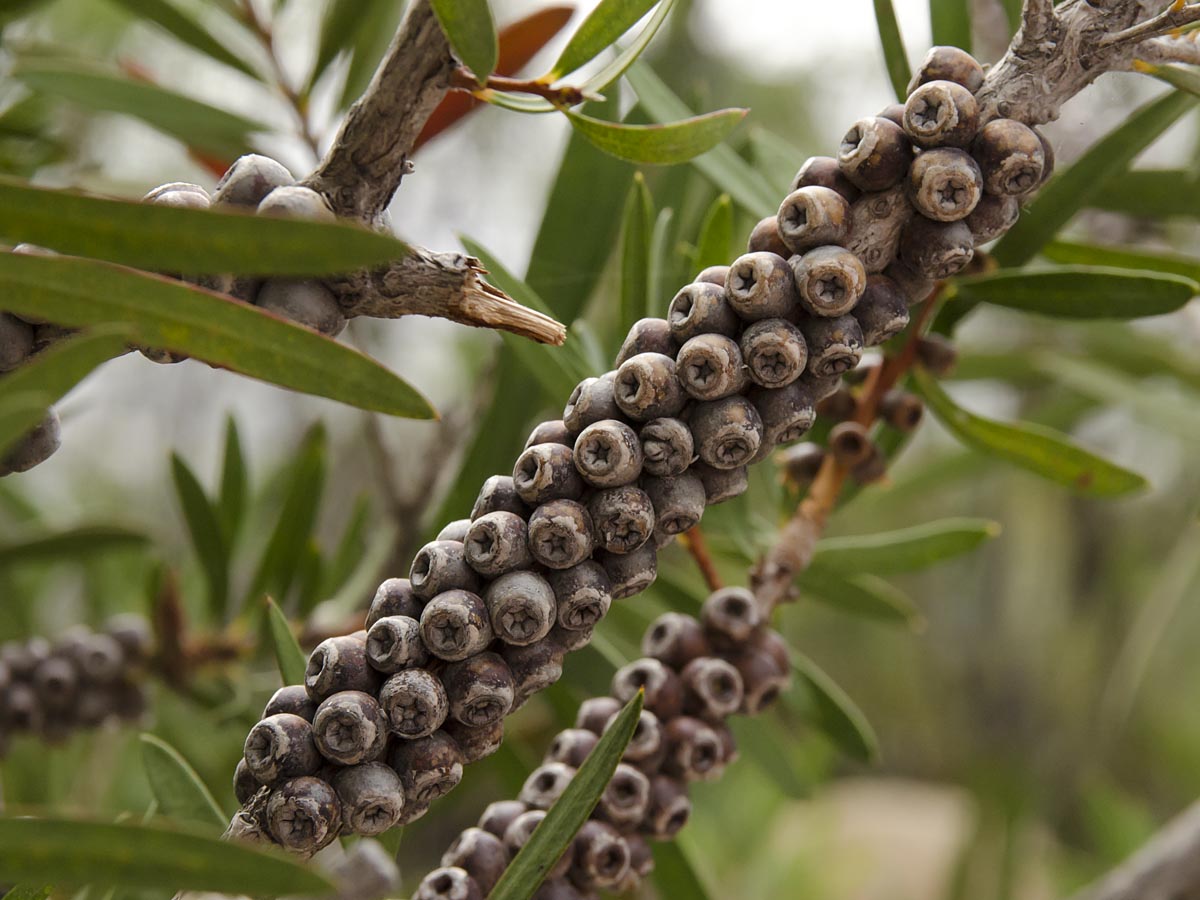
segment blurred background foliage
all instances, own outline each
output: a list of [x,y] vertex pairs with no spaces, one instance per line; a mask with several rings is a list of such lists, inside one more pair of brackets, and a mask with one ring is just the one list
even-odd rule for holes
[[[661,309],[699,267],[736,256],[757,216],[735,190],[778,197],[805,156],[832,150],[848,123],[892,99],[869,5],[693,2],[679,3],[647,57],[653,69],[691,108],[752,107],[730,145],[700,165],[638,171],[565,134],[562,122],[485,108],[424,147],[391,212],[400,236],[443,250],[466,236],[509,292],[534,291],[572,330],[567,349],[555,351],[430,320],[354,321],[346,337],[421,388],[442,411],[442,423],[391,421],[188,364],[158,368],[136,354],[111,362],[63,402],[65,446],[47,466],[0,483],[0,639],[48,634],[122,610],[143,610],[177,641],[156,685],[148,729],[184,753],[226,811],[234,809],[230,779],[247,730],[278,683],[259,597],[267,591],[310,636],[353,620],[383,576],[406,573],[411,552],[448,520],[465,515],[483,477],[506,471],[533,423],[557,414],[578,372],[606,369],[630,309]],[[865,535],[963,515],[996,521],[1001,532],[973,552],[921,571],[889,574],[857,616],[846,587],[814,593],[781,614],[784,633],[842,686],[874,728],[865,732],[802,682],[779,711],[738,728],[744,757],[719,783],[696,785],[696,815],[677,846],[664,849],[654,888],[663,896],[1030,900],[1061,895],[1116,863],[1200,792],[1200,707],[1194,701],[1200,621],[1200,468],[1200,315],[1195,307],[1137,324],[1067,323],[991,307],[977,309],[956,332],[963,358],[949,388],[968,408],[1052,426],[1149,478],[1149,491],[1109,503],[1080,498],[958,445],[928,420],[883,484],[864,490],[834,516],[832,535]],[[396,2],[340,3],[256,3],[272,24],[275,58],[237,18],[235,2],[135,0],[29,0],[0,5],[0,172],[132,198],[163,181],[211,183],[236,154],[252,148],[278,156],[300,175],[315,161],[278,79],[304,98],[314,136],[327,143],[340,113],[361,89],[402,11]],[[658,612],[699,606],[704,585],[681,549],[671,549],[654,589],[614,608],[592,647],[572,658],[564,681],[511,718],[503,751],[467,771],[464,786],[404,834],[399,857],[414,880],[488,801],[513,793],[580,700],[602,688]],[[1072,241],[1178,254],[1176,272],[1196,273],[1196,116],[1189,112],[1067,226]],[[55,749],[17,740],[0,766],[7,806],[113,817],[146,812],[153,801],[135,731],[82,735]],[[726,580],[736,584],[794,501],[769,463],[758,468],[748,497],[711,511],[704,524]],[[1160,86],[1137,76],[1105,76],[1049,128],[1063,168]],[[945,4],[913,1],[896,5],[910,60],[934,39],[973,37]],[[1012,25],[1011,3],[971,3],[975,53],[993,61]],[[614,90],[607,113],[640,122],[660,115]],[[722,184],[720,152],[750,162],[757,181]],[[181,115],[165,91],[176,91],[225,114]],[[531,2],[494,3],[501,26],[537,9]],[[182,10],[229,58],[170,17]],[[1046,255],[1068,262],[1079,249],[1060,243]]]

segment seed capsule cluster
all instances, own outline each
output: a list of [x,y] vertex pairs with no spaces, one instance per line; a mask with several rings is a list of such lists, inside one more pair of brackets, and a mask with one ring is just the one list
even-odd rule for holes
[[40,637],[0,644],[0,753],[11,738],[26,733],[50,742],[61,742],[77,731],[96,728],[110,720],[135,721],[143,714],[147,702],[141,682],[151,645],[147,625],[140,617],[121,615],[111,620],[104,629],[95,632],[83,627],[73,628],[52,643]]
[[[728,266],[709,267],[672,298],[665,316],[635,322],[608,373],[579,383],[559,419],[535,427],[511,474],[495,475],[484,483],[469,519],[453,522],[417,553],[408,576],[381,584],[361,633],[325,641],[312,653],[305,685],[282,689],[250,736],[236,782],[242,800],[269,786],[268,829],[283,846],[310,853],[344,832],[373,833],[420,817],[461,779],[463,766],[494,751],[502,741],[504,717],[561,676],[564,655],[585,645],[612,603],[637,594],[656,580],[657,550],[699,522],[706,508],[745,492],[748,466],[802,437],[868,347],[888,341],[908,324],[908,306],[969,262],[976,246],[1008,227],[1020,199],[1046,176],[1047,157],[1039,136],[1013,120],[981,124],[973,95],[983,76],[977,63],[961,51],[936,47],[919,73],[907,105],[854,124],[837,157],[806,161],[778,213],[755,227],[746,253]],[[651,693],[646,728],[631,749],[651,772],[649,800],[665,833],[679,799],[670,786],[718,758],[702,748],[723,737],[718,714],[698,701],[700,667],[683,669],[707,650],[677,661],[642,660],[615,689],[599,731],[620,699],[644,684]],[[749,711],[779,665],[768,652],[744,653],[744,642],[764,633],[758,624],[727,634],[707,619],[699,633],[715,656],[704,672],[735,669]],[[841,422],[830,446],[863,482],[882,476],[884,461],[862,426]],[[450,872],[440,895],[430,886],[422,896],[470,896],[470,883]],[[906,423],[915,415],[894,397],[887,420]],[[987,227],[974,231],[970,218],[987,203]],[[543,787],[549,797],[565,775],[555,768]],[[609,817],[592,832],[625,828]],[[529,818],[509,843],[532,829]]]
[[727,720],[734,715],[754,715],[768,707],[789,684],[788,648],[779,634],[765,625],[750,590],[727,587],[712,594],[703,605],[698,618],[671,611],[651,624],[643,639],[643,656],[615,673],[609,696],[589,699],[580,708],[575,727],[560,732],[551,743],[542,765],[531,773],[517,799],[496,802],[487,807],[476,826],[463,831],[444,854],[440,867],[422,881],[415,900],[486,896],[591,751],[618,711],[640,689],[645,690],[644,711],[619,766],[592,814],[537,895],[540,900],[581,900],[601,891],[634,891],[654,867],[647,841],[672,840],[690,816],[689,784],[716,779],[738,754]]

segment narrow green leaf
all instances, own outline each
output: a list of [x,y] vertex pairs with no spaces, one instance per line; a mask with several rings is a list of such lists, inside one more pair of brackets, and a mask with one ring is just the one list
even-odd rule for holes
[[673,268],[671,257],[673,253],[672,240],[673,234],[672,230],[674,211],[668,208],[660,209],[655,221],[651,234],[649,268],[649,290],[646,309],[643,315],[647,317],[656,317],[664,314],[670,300],[673,283],[669,275]]
[[67,254],[105,260],[148,270],[190,273],[215,272],[256,275],[323,275],[379,265],[404,257],[408,247],[392,237],[347,223],[323,223],[252,216],[235,210],[192,210],[102,198],[70,191],[37,187],[9,178],[0,178],[0,238],[11,243],[28,242]]
[[127,325],[131,339],[139,344],[181,352],[208,363],[298,391],[322,396],[366,409],[415,418],[429,418],[435,415],[428,402],[403,380],[364,355],[308,329],[254,307],[185,284],[91,260],[0,253],[0,288],[5,292],[4,308],[20,316],[50,319],[65,326],[86,327],[115,324]]
[[797,651],[793,651],[792,658],[794,671],[808,690],[810,704],[810,719],[813,725],[833,741],[840,750],[858,761],[866,763],[877,761],[879,754],[878,738],[864,715],[839,685],[810,658]]
[[284,614],[274,600],[268,597],[266,601],[268,626],[275,658],[284,685],[303,685],[307,664],[307,657],[298,642]]
[[679,839],[663,842],[657,842],[652,845],[655,866],[651,877],[659,896],[685,898],[689,900],[706,900],[719,895],[712,892],[704,882]]
[[925,625],[925,618],[906,593],[874,575],[836,572],[810,568],[799,579],[799,585],[806,595],[841,611],[903,626],[915,631],[921,631]]
[[197,20],[167,0],[113,0],[140,19],[152,22],[183,43],[215,60],[240,71],[257,80],[262,80],[254,69],[242,58],[228,49],[219,39],[214,36]]
[[620,291],[621,313],[617,339],[621,341],[635,321],[643,317],[648,306],[649,284],[649,261],[651,230],[653,226],[653,202],[641,172],[635,174],[633,184],[626,199],[621,238],[621,276]]
[[0,458],[4,458],[17,444],[26,435],[44,419],[47,409],[54,400],[48,393],[34,391],[17,393],[8,392],[0,397]]
[[[127,330],[120,326],[109,326],[97,329],[91,333],[75,336],[39,354],[32,360],[0,380],[0,398],[36,393],[47,395],[51,404],[56,402],[93,371],[105,362],[126,352]],[[6,297],[5,307],[10,310],[13,305]]]
[[172,476],[176,492],[188,529],[194,550],[204,572],[208,590],[209,609],[215,622],[224,622],[228,614],[229,586],[229,554],[224,531],[215,509],[197,478],[181,457],[171,453]]
[[982,302],[1058,318],[1079,319],[1128,319],[1167,314],[1184,306],[1200,289],[1196,281],[1179,275],[1145,272],[1134,273],[1118,268],[1073,265],[1030,271],[1003,270],[954,281],[954,302],[974,304]]
[[733,732],[742,758],[754,764],[769,778],[773,786],[786,796],[795,799],[803,799],[811,797],[813,790],[811,779],[804,776],[797,765],[795,758],[796,743],[787,723],[777,717],[772,721],[756,717],[754,721],[739,716],[730,718],[728,723]]
[[675,5],[676,0],[660,0],[659,4],[643,28],[631,42],[621,49],[614,58],[586,80],[580,87],[585,94],[596,94],[603,93],[625,73],[643,53]]
[[363,492],[357,497],[347,524],[323,574],[320,592],[322,599],[336,593],[351,575],[362,559],[366,549],[366,535],[370,518],[371,506],[371,497]]
[[337,0],[333,0],[327,5],[322,21],[318,41],[318,49],[309,78],[309,88],[315,83],[339,54],[349,51],[353,52],[355,40],[364,24],[370,21],[371,13],[364,14],[364,6],[380,6],[380,0]]
[[31,538],[0,546],[0,566],[22,565],[28,563],[65,561],[80,562],[88,557],[117,550],[127,550],[143,547],[150,541],[143,533],[112,525],[93,525],[75,528],[42,537]]
[[1088,199],[1087,206],[1150,219],[1179,217],[1192,219],[1200,213],[1200,183],[1193,172],[1175,169],[1125,171],[1117,178],[1111,179],[1105,190]]
[[653,7],[658,0],[602,0],[576,30],[557,60],[543,79],[548,82],[552,82],[578,69],[594,58],[615,42]]
[[698,272],[710,266],[723,265],[729,262],[734,241],[733,236],[733,206],[729,194],[721,194],[712,204],[706,214],[701,226],[692,268]]
[[28,885],[17,885],[3,895],[3,900],[47,900],[51,893],[51,886],[35,887]]
[[32,881],[66,885],[99,884],[173,892],[183,890],[274,896],[291,894],[332,895],[335,888],[319,873],[277,853],[268,853],[245,844],[144,825],[93,823],[60,819],[0,818],[0,880],[7,882]]
[[1033,202],[1023,210],[1021,218],[993,249],[993,256],[1004,266],[1020,266],[1032,259],[1080,209],[1102,194],[1109,182],[1126,171],[1133,159],[1195,104],[1195,97],[1178,91],[1152,101],[1128,117],[1124,123],[1095,144],[1074,164],[1051,179]]
[[[772,214],[778,209],[779,198],[764,177],[727,145],[720,145],[692,160],[692,164],[719,189],[728,193],[733,200],[757,218]],[[653,120],[660,122],[676,120],[689,117],[693,113],[643,61],[632,66],[626,74],[642,106]]]
[[1001,458],[1081,494],[1097,497],[1115,497],[1145,488],[1147,483],[1142,476],[1107,461],[1071,443],[1067,437],[1049,429],[1029,423],[1006,424],[987,419],[958,407],[929,374],[919,369],[913,372],[913,382],[941,423],[965,444],[981,451]]
[[1042,255],[1054,262],[1067,265],[1098,266],[1121,269],[1142,270],[1177,275],[1200,283],[1200,259],[1171,254],[1151,253],[1135,248],[1104,246],[1065,241],[1053,241],[1042,249]]
[[950,518],[886,532],[846,537],[827,538],[819,541],[810,566],[817,570],[851,575],[864,572],[880,575],[916,571],[953,557],[971,552],[986,541],[999,535],[1001,531],[1000,523],[988,519]]
[[670,165],[686,162],[706,152],[722,142],[747,113],[746,109],[725,109],[670,123],[653,125],[631,125],[603,121],[568,110],[563,110],[573,126],[600,149],[618,158],[637,163]]
[[136,118],[191,147],[229,160],[250,151],[252,133],[271,131],[265,123],[243,117],[147,82],[133,80],[81,61],[28,58],[18,60],[10,74],[35,91],[59,97],[77,104],[89,112],[106,112],[122,114]]
[[481,85],[494,69],[498,56],[498,40],[494,22],[487,0],[430,0],[433,9],[456,55],[472,72]]
[[907,55],[893,5],[891,0],[873,0],[876,22],[887,72],[897,99],[903,102],[907,95],[907,89],[911,76]]
[[221,834],[228,822],[211,793],[187,760],[171,745],[151,734],[140,734],[143,767],[160,809],[166,816],[213,827]]
[[490,900],[530,900],[549,871],[568,848],[579,829],[587,820],[611,778],[636,728],[643,705],[644,692],[640,692],[624,707],[578,769],[567,788],[550,809],[529,840],[508,865],[499,881],[488,896]]
[[338,104],[338,109],[346,109],[363,94],[376,70],[383,59],[405,11],[407,5],[394,0],[353,0],[354,12],[361,17],[359,26],[351,41],[350,51],[352,55]]
[[1182,91],[1200,97],[1200,74],[1193,67],[1178,65],[1159,65],[1147,63],[1141,60],[1137,60],[1134,65],[1135,70],[1153,76]]
[[248,477],[239,433],[235,419],[230,415],[227,420],[225,442],[217,508],[217,514],[220,521],[227,546],[231,547],[240,528],[245,509],[245,502],[248,491]]
[[933,44],[955,46],[970,52],[972,48],[972,20],[969,0],[929,0],[929,8],[931,21]]

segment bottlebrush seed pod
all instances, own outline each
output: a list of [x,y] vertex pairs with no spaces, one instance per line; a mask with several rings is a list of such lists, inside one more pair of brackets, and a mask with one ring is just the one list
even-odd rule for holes
[[693,280],[695,282],[705,282],[715,284],[720,286],[724,286],[727,280],[729,267],[725,265],[713,265],[701,270]]
[[408,578],[389,578],[380,585],[370,605],[366,618],[365,627],[369,630],[379,619],[389,616],[406,616],[418,619],[424,602],[415,595]]
[[969,90],[954,82],[942,80],[928,82],[915,89],[905,103],[904,129],[913,143],[922,148],[942,146],[965,148],[970,146],[979,128],[978,104]]
[[964,221],[971,231],[976,247],[1004,235],[1016,222],[1020,213],[1020,203],[1016,197],[991,194],[985,194],[971,214]]
[[[525,518],[531,511],[529,507],[519,496],[511,475],[496,475],[486,479],[473,507],[471,516],[473,520],[492,512],[503,511],[510,512]],[[541,440],[534,443],[543,443]]]
[[714,592],[703,602],[699,618],[710,639],[719,646],[740,645],[749,640],[762,624],[762,617],[753,593],[746,588],[736,587],[725,587]]
[[862,331],[856,319],[851,314],[834,318],[811,319],[801,327],[809,349],[808,372],[819,378],[838,375],[856,367],[861,359],[863,347]]
[[710,647],[702,627],[697,619],[689,615],[675,612],[667,612],[658,617],[643,636],[641,647],[643,655],[657,659],[675,670],[681,670],[694,659],[706,656],[710,653]]
[[600,490],[588,501],[587,508],[593,522],[595,541],[597,545],[606,551],[619,554],[634,551],[651,538],[655,525],[655,511],[650,497],[642,490],[631,485]]
[[933,220],[947,222],[966,218],[976,207],[983,194],[984,178],[979,165],[966,151],[949,146],[924,151],[916,156],[908,174],[910,198],[919,213]]
[[527,540],[527,527],[525,519],[511,512],[499,511],[483,515],[470,523],[463,542],[465,560],[474,570],[485,576],[495,576],[518,569],[526,568],[531,561]]
[[889,120],[876,117],[870,117],[858,120],[846,133],[839,148],[838,161],[842,173],[860,190],[872,192],[885,190],[899,183],[904,176],[911,162],[912,151],[910,141],[904,130]]
[[465,590],[449,590],[434,597],[423,610],[420,621],[422,639],[430,653],[443,660],[456,661],[464,659],[486,648],[494,637],[487,608],[479,595]]
[[[932,293],[936,286],[934,281],[928,276],[915,270],[912,266],[898,259],[888,265],[884,270],[883,274],[894,282],[905,297],[910,307],[915,304],[924,300]],[[988,200],[986,194],[981,205]]]
[[211,200],[209,193],[201,186],[193,183],[181,182],[171,182],[156,187],[147,192],[142,198],[142,203],[153,203],[160,197],[166,194],[177,193],[191,193],[199,195],[208,204]]
[[266,818],[269,832],[278,843],[289,850],[310,854],[330,844],[339,833],[341,822],[340,803],[332,787],[320,778],[305,776],[286,781],[272,793],[267,803]]
[[313,738],[313,729],[309,722],[297,716],[286,714],[276,714],[260,721],[250,731],[244,744],[244,756],[247,766],[258,781],[264,784],[274,784],[293,777],[316,774],[322,762]]
[[623,704],[632,699],[641,688],[645,691],[644,708],[666,722],[681,712],[683,701],[683,689],[677,674],[656,658],[645,657],[625,665],[614,674],[610,688],[611,695]]
[[589,646],[594,632],[594,625],[579,629],[567,629],[556,623],[547,639],[557,646],[562,653],[574,652]]
[[451,737],[443,731],[435,731],[430,735],[416,739],[396,742],[393,746],[389,763],[400,776],[404,787],[406,803],[431,803],[453,789],[461,781],[463,762],[461,750]]
[[187,189],[171,189],[171,185],[163,185],[148,193],[142,201],[155,205],[173,208],[192,209],[208,209],[211,205],[211,200],[208,194],[202,188],[195,190],[198,186],[189,185]]
[[367,658],[371,666],[382,673],[391,674],[405,669],[425,666],[429,660],[429,654],[421,636],[419,620],[408,616],[387,616],[376,621],[368,631],[367,644]]
[[917,359],[932,374],[939,377],[947,375],[951,372],[957,363],[958,355],[957,349],[949,339],[937,333],[929,333],[921,337],[917,343]]
[[80,639],[70,652],[70,656],[85,682],[94,685],[114,682],[122,676],[124,667],[124,654],[120,645],[110,635],[88,632],[80,635]]
[[544,758],[544,762],[558,762],[577,769],[583,762],[599,740],[598,736],[594,732],[579,728],[570,728],[559,732],[552,741]]
[[151,656],[153,649],[153,637],[149,624],[145,618],[135,613],[125,613],[112,616],[104,625],[104,632],[113,638],[121,647],[127,664],[138,665],[145,663]]
[[836,190],[849,204],[857,199],[860,192],[841,170],[838,160],[831,157],[817,156],[806,160],[794,177],[789,188],[789,193],[805,187],[816,186]]
[[408,825],[422,818],[429,810],[432,804],[428,801],[419,803],[406,797],[404,806],[399,819],[396,824],[400,826]]
[[61,447],[61,424],[58,414],[54,409],[50,409],[39,423],[22,437],[15,446],[6,453],[0,461],[0,475],[26,472],[49,459]]
[[532,506],[556,499],[577,499],[583,494],[584,484],[576,468],[571,447],[561,444],[539,444],[530,447],[517,458],[512,477],[514,486],[522,500]]
[[494,635],[507,644],[525,646],[541,640],[548,634],[556,618],[556,600],[550,584],[539,574],[528,571],[514,571],[500,576],[490,583],[484,595]]
[[704,721],[681,714],[667,723],[665,729],[667,752],[663,764],[663,773],[689,781],[712,780],[720,775],[723,769],[724,750],[721,739]]
[[79,687],[79,672],[69,660],[62,658],[50,658],[41,664],[35,671],[32,684],[39,700],[48,710],[60,710],[68,708],[76,698]]
[[[743,254],[731,265],[725,287],[727,302],[745,322],[794,315],[798,300],[794,278],[786,257],[765,250]],[[792,251],[784,250],[790,257]]]
[[557,622],[563,628],[570,630],[590,629],[606,614],[611,604],[611,585],[607,574],[599,564],[592,560],[585,560],[569,568],[548,573],[547,578],[556,598],[557,608]]
[[620,413],[613,396],[614,390],[615,370],[597,378],[588,378],[581,382],[573,391],[564,410],[562,421],[569,432],[579,432],[596,421],[618,418]]
[[781,318],[773,318],[755,322],[744,330],[740,342],[741,355],[746,365],[749,378],[756,384],[768,388],[779,388],[791,383],[801,376],[806,366],[808,351],[802,332],[797,326]]
[[351,635],[328,638],[316,646],[309,657],[305,675],[305,687],[312,698],[318,702],[333,694],[346,690],[374,693],[379,686],[380,676],[369,664],[366,651],[366,640]]
[[[574,446],[574,434],[562,419],[542,421],[534,427],[522,448],[526,450],[538,444],[562,444],[568,446]],[[524,515],[528,515],[528,508],[518,496],[517,500],[521,503],[522,508],[508,510]]]
[[575,774],[575,768],[559,762],[548,762],[538,767],[528,776],[517,798],[533,809],[548,810],[559,798],[569,785]]
[[319,705],[312,724],[313,739],[318,750],[324,758],[339,765],[348,766],[376,760],[383,752],[387,738],[387,719],[373,696],[357,691],[346,691],[330,696]]
[[649,421],[642,426],[639,433],[643,454],[643,472],[653,476],[669,476],[682,474],[695,458],[693,437],[686,423],[676,418],[660,418]]
[[531,696],[547,688],[558,681],[562,677],[563,649],[550,636],[525,646],[506,645],[501,650],[501,655],[508,664],[514,680],[514,709],[520,706]]
[[618,370],[615,394],[616,401],[622,412],[633,421],[642,422],[664,417],[675,417],[683,408],[687,398],[676,372],[675,359],[659,353],[643,353],[630,358],[623,363]]
[[535,510],[529,521],[529,544],[531,553],[537,562],[551,569],[566,569],[576,565],[589,557],[593,549],[593,523],[585,507],[573,500],[559,499],[544,503]]
[[667,319],[673,336],[680,344],[700,334],[713,333],[735,336],[739,329],[739,317],[726,299],[724,290],[720,286],[704,283],[692,283],[683,287],[670,302]]
[[706,334],[689,339],[681,348],[676,358],[676,369],[678,377],[686,392],[697,400],[717,400],[740,392],[746,385],[747,377],[738,343],[726,335]]
[[[505,831],[503,841],[514,856],[527,843],[533,832],[545,817],[547,813],[543,810],[529,810],[516,818]],[[549,871],[547,878],[560,878],[566,875],[572,861],[572,853],[569,848]]]
[[901,260],[918,273],[930,279],[942,280],[960,272],[969,264],[974,254],[974,237],[965,222],[939,223],[917,216],[906,225],[902,233],[899,251]]
[[763,424],[758,412],[748,399],[741,396],[732,396],[720,400],[698,403],[692,408],[688,421],[692,430],[699,459],[715,468],[730,469],[744,465],[757,453],[763,437]]
[[284,185],[275,188],[268,193],[258,205],[256,214],[262,216],[326,222],[335,222],[335,217],[331,208],[321,195],[309,188],[299,185]]
[[352,833],[367,836],[382,834],[397,824],[403,811],[404,803],[403,785],[398,775],[384,763],[369,762],[337,770],[330,781],[339,799],[344,829]]
[[255,304],[262,309],[298,323],[327,336],[335,337],[344,329],[347,321],[334,294],[322,283],[313,279],[271,279],[264,284],[257,294]]
[[778,228],[780,236],[792,253],[803,253],[818,246],[843,244],[848,235],[850,205],[843,196],[833,189],[819,186],[809,186],[796,189],[785,198],[778,211]]
[[976,59],[965,51],[953,46],[934,46],[928,52],[915,73],[908,87],[910,95],[917,87],[932,81],[950,81],[961,85],[973,94],[982,86],[984,79],[984,69]]
[[644,491],[653,505],[656,527],[669,534],[678,534],[695,526],[703,515],[706,500],[702,482],[691,473],[678,476],[661,478],[644,477],[641,482]]
[[842,248],[829,246],[816,248],[800,256],[792,257],[790,262],[797,287],[801,307],[813,317],[838,317],[852,310],[859,300],[866,286],[867,274],[862,264],[854,254]]
[[458,519],[447,523],[438,533],[434,539],[439,541],[446,540],[460,542],[464,542],[471,523],[471,519]]
[[773,703],[787,686],[789,668],[783,668],[769,655],[751,650],[732,655],[730,659],[741,675],[744,689],[742,713],[754,716]]
[[479,577],[466,561],[463,543],[456,541],[432,541],[420,549],[414,558],[409,577],[411,587],[416,596],[427,601],[438,594],[453,590],[477,591],[479,584]]
[[413,900],[484,900],[485,896],[479,884],[464,869],[456,867],[442,867],[431,872],[424,877],[419,885]]
[[479,828],[499,838],[503,839],[504,834],[510,824],[520,815],[529,810],[525,804],[515,800],[494,801],[486,807],[478,822]]
[[[718,469],[698,461],[692,468],[691,473],[700,479],[703,486],[707,505],[715,505],[740,496],[748,490],[749,482],[748,466],[742,466],[732,469]],[[766,437],[759,451],[766,445]]]
[[459,722],[470,727],[481,727],[500,721],[511,709],[515,691],[512,673],[502,658],[494,652],[482,652],[462,661],[447,665],[441,676],[449,702],[450,715]]
[[790,254],[790,250],[783,241],[778,230],[778,217],[776,215],[763,218],[753,228],[747,242],[747,249],[748,253],[768,252],[786,259]]
[[650,787],[649,778],[635,767],[625,763],[620,763],[598,801],[594,815],[599,819],[606,822],[623,831],[635,828],[643,819],[648,808]]
[[903,129],[904,122],[903,120],[904,114],[904,105],[899,103],[893,103],[885,107],[879,112],[877,117],[885,119],[892,122]]
[[36,669],[42,662],[50,657],[52,647],[44,638],[35,637],[25,641],[10,641],[0,646],[0,660],[7,669],[12,680],[21,681],[31,679]]
[[848,468],[852,468],[867,458],[872,444],[870,436],[866,428],[857,422],[849,421],[840,423],[831,430],[828,442],[830,452],[838,463]]
[[740,674],[732,664],[718,657],[702,656],[692,660],[679,672],[684,691],[684,712],[708,720],[717,720],[736,713],[742,703],[744,690]]
[[869,445],[866,457],[850,469],[851,477],[861,485],[869,485],[885,478],[887,459],[881,448],[873,442]]
[[665,355],[673,359],[678,349],[678,343],[673,336],[670,325],[665,318],[645,318],[637,321],[631,328],[615,360],[615,365],[618,370],[627,360],[644,353],[653,353]]
[[844,385],[817,404],[817,413],[824,421],[836,423],[853,418],[857,410],[858,404],[854,391],[849,387]]
[[640,475],[644,462],[642,445],[637,433],[628,425],[616,419],[606,419],[587,425],[576,440],[574,452],[574,464],[583,480],[595,487],[615,487],[633,483]]
[[589,819],[580,829],[573,842],[573,862],[568,873],[569,879],[577,886],[587,890],[607,888],[614,886],[623,878],[629,869],[630,855],[628,846],[617,830],[605,823]]
[[737,745],[736,738],[726,721],[719,722],[710,722],[709,726],[717,734],[722,746],[722,762],[725,767],[737,761],[741,756]]
[[244,758],[238,760],[235,770],[233,783],[235,798],[239,804],[246,804],[263,786],[254,776],[247,765]]
[[671,841],[687,823],[691,813],[692,805],[688,796],[686,784],[668,775],[656,775],[651,778],[650,802],[646,817],[642,823],[641,830],[649,836],[652,841]]
[[441,859],[441,866],[461,868],[473,878],[484,896],[490,892],[503,874],[510,860],[509,850],[500,838],[480,828],[474,827],[465,830],[455,839]]
[[476,726],[468,726],[450,717],[443,725],[443,729],[457,744],[462,752],[464,764],[471,764],[494,754],[502,745],[504,737],[504,721],[500,720],[486,725]]
[[602,734],[608,721],[621,711],[623,704],[614,698],[607,696],[589,698],[581,703],[577,712],[575,728],[589,731],[597,735]]
[[[602,551],[596,552],[596,560],[603,568],[609,579],[612,600],[626,599],[640,593],[655,582],[657,575],[657,551],[650,541],[636,550],[623,554],[613,554]],[[656,505],[656,520],[660,527],[662,522],[661,512]]]
[[816,403],[810,388],[803,380],[798,380],[781,388],[771,389],[760,388],[752,391],[749,397],[759,414],[764,430],[763,445],[769,448],[796,441],[811,429],[816,419]]
[[266,196],[276,188],[293,184],[294,179],[290,171],[276,160],[256,154],[248,154],[237,159],[224,174],[216,185],[212,199],[214,205],[229,205],[256,208]]
[[0,373],[12,371],[32,355],[34,347],[34,328],[27,323],[5,313],[0,315]]
[[891,426],[902,432],[911,432],[920,424],[924,413],[924,405],[922,400],[915,395],[901,390],[893,390],[886,393],[880,402],[879,410],[885,421]]
[[858,322],[862,333],[864,346],[870,347],[881,345],[904,330],[909,321],[907,298],[894,281],[883,275],[872,275],[868,277],[866,290],[851,314]]
[[814,443],[802,443],[780,451],[776,458],[785,480],[796,487],[801,488],[812,483],[825,460],[825,449],[819,445]]
[[425,668],[403,670],[392,676],[383,684],[378,697],[380,706],[387,719],[390,730],[402,738],[413,739],[428,736],[439,729],[449,714],[449,700],[441,681]]
[[982,172],[983,186],[988,193],[1004,196],[1018,196],[1032,191],[1042,183],[1045,160],[1042,140],[1031,128],[1013,119],[994,119],[981,128],[972,145],[972,153]]
[[6,725],[14,732],[39,733],[42,729],[46,718],[44,709],[31,685],[18,681],[8,688],[5,698],[5,715]]

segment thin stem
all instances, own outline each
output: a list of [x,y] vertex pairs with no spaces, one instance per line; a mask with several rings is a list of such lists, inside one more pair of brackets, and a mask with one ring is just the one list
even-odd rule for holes
[[1187,4],[1180,0],[1176,0],[1161,13],[1146,21],[1119,32],[1102,36],[1097,44],[1102,48],[1120,46],[1139,42],[1146,39],[1161,36],[1179,28],[1200,20],[1200,3]]
[[709,590],[714,591],[721,589],[724,585],[710,552],[701,526],[697,525],[682,534],[680,538],[685,548],[693,558],[704,579]]
[[576,87],[566,86],[554,87],[541,81],[530,79],[520,79],[498,75],[489,75],[482,86],[472,72],[463,66],[458,66],[451,74],[450,85],[452,89],[471,93],[480,99],[486,99],[486,91],[491,90],[512,93],[521,93],[534,95],[560,106],[571,106],[580,104],[587,98],[583,91]]

